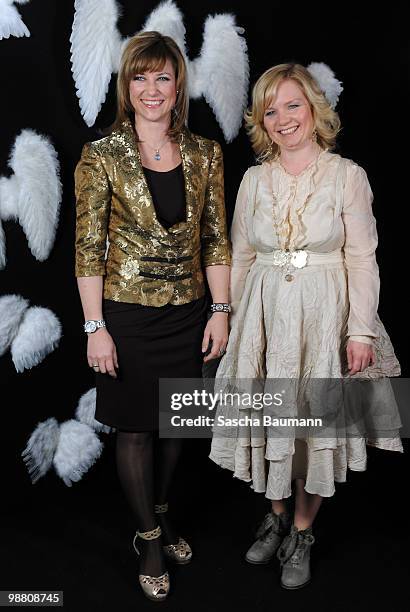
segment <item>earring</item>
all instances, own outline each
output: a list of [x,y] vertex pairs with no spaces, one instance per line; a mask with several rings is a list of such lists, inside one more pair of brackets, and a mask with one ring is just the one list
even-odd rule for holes
[[316,143],[317,141],[317,131],[315,127],[312,133],[312,137],[311,135],[312,142]]
[[178,117],[178,112],[176,108],[177,107],[173,107],[171,111],[171,121],[174,126],[177,121]]

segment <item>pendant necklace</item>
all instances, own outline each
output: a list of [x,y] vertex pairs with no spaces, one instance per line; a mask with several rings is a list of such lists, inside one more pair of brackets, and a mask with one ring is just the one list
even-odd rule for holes
[[153,158],[158,161],[162,160],[161,159],[160,151],[169,141],[168,137],[159,147],[153,147],[146,142],[147,141],[141,141],[143,142],[149,146],[154,152]]
[[[296,235],[293,239],[293,246],[290,245],[293,230],[293,226],[291,222],[291,210],[292,202],[289,203],[286,219],[281,221],[277,213],[279,206],[278,198],[273,187],[273,177],[271,172],[270,180],[272,203],[272,212],[273,224],[279,248],[274,255],[275,264],[283,267],[285,281],[291,281],[295,278],[291,272],[291,267],[297,268],[301,268],[305,266],[307,262],[307,254],[305,250],[295,249]],[[323,151],[322,149],[315,159],[298,175],[293,175],[287,171],[285,167],[281,164],[280,159],[276,160],[284,172],[292,177],[292,184],[290,188],[290,194],[294,202],[296,195],[296,186],[298,177],[305,173],[308,168],[313,167],[313,173],[309,193],[300,207],[295,211],[300,223],[302,215],[306,208],[313,194],[316,185],[314,179],[318,166],[318,161]],[[277,191],[280,193],[281,174],[279,174]],[[286,239],[284,245],[281,239],[283,235]]]

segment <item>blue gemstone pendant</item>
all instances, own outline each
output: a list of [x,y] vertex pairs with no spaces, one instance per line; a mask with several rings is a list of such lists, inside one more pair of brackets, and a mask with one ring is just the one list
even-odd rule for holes
[[162,158],[161,157],[159,151],[157,150],[154,156],[154,159],[158,161]]

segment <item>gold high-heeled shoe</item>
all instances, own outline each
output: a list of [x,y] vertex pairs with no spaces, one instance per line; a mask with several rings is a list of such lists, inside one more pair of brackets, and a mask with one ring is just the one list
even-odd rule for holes
[[[163,601],[168,595],[170,586],[169,574],[167,570],[165,573],[157,577],[148,575],[139,574],[139,583],[146,597],[154,601]],[[141,555],[136,545],[136,539],[139,537],[145,540],[152,540],[158,538],[161,534],[161,529],[159,525],[155,529],[144,532],[137,531],[133,540],[133,546],[138,555]]]
[[[181,565],[186,564],[190,562],[192,558],[192,550],[188,543],[180,536],[176,544],[163,545],[164,553],[169,559],[176,563]],[[163,504],[156,504],[154,507],[155,513],[159,514],[164,513],[168,511],[168,504],[167,502]]]

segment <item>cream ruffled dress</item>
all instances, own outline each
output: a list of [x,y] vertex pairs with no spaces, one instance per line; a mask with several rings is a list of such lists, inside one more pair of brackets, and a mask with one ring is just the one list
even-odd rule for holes
[[[400,367],[385,329],[378,316],[379,276],[375,255],[377,240],[376,224],[372,211],[372,193],[365,171],[353,161],[327,151],[321,151],[316,160],[297,176],[289,174],[279,162],[267,162],[247,169],[240,186],[231,231],[233,254],[231,273],[231,330],[227,349],[216,374],[215,391],[246,391],[270,380],[272,390],[279,378],[280,388],[287,385],[287,399],[280,408],[245,408],[233,402],[218,406],[214,421],[233,419],[244,415],[257,416],[266,411],[273,417],[306,416],[306,406],[310,415],[325,415],[328,405],[337,405],[344,424],[319,435],[311,428],[304,437],[307,444],[307,470],[305,491],[331,497],[335,490],[334,483],[346,481],[347,468],[358,471],[366,470],[366,445],[404,452],[398,431],[402,423],[388,376],[400,376]],[[292,427],[279,430],[273,426],[253,425],[214,426],[210,457],[216,463],[233,471],[235,476],[250,483],[255,491],[264,492],[269,499],[282,499],[291,496],[292,463],[295,450],[295,434]],[[352,377],[347,375],[346,344],[349,338],[374,345],[376,363]],[[292,251],[305,250],[308,263],[302,268],[290,264],[278,265],[278,249]],[[335,385],[330,385],[314,386],[317,381],[332,381]],[[326,401],[331,396],[335,403]]]

